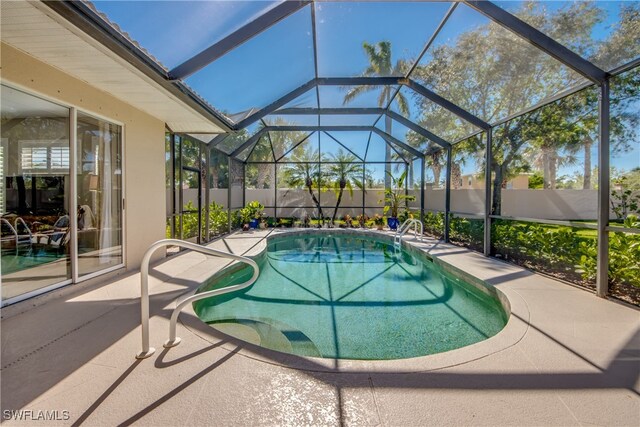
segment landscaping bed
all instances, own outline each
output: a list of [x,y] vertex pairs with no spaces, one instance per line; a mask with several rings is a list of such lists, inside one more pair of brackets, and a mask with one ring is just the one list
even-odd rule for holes
[[[518,265],[595,291],[595,284],[597,261],[597,231],[593,229],[506,220],[493,220],[491,229],[492,255]],[[609,290],[611,296],[631,304],[640,306],[640,234],[617,232],[610,232],[609,243]],[[450,242],[478,251],[482,251],[483,233],[483,220],[451,217]],[[437,232],[443,227],[444,213],[426,213],[425,218],[425,232],[440,238]],[[640,222],[633,216],[629,216],[622,226],[629,228],[640,228]]]

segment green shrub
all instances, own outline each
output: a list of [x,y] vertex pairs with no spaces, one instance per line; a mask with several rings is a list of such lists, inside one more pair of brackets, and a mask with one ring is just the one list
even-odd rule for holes
[[443,236],[444,232],[444,212],[426,212],[423,218],[424,231],[428,234],[439,238]]
[[264,207],[260,202],[256,201],[252,201],[248,203],[244,209],[246,209],[246,215],[248,216],[249,220],[254,219],[261,219],[264,209]]
[[[188,239],[194,237],[198,235],[198,214],[182,214],[182,239]],[[192,211],[197,210],[193,203],[190,201],[184,206],[183,210],[188,211],[186,210]],[[204,209],[203,212],[204,215]]]
[[231,221],[232,229],[236,229],[242,227],[243,223],[242,218],[242,209],[238,209],[231,212]]
[[500,220],[495,220],[492,224],[492,253],[512,262],[571,281],[581,283],[592,282],[595,277],[596,244],[595,233],[587,235],[579,234],[579,229],[569,227],[523,222]]
[[[610,283],[621,283],[640,287],[640,234],[635,234],[619,232],[611,232],[609,239],[609,279]],[[640,228],[640,220],[634,215],[629,215],[624,222],[624,227],[629,228]]]
[[472,249],[478,251],[483,251],[484,233],[484,219],[477,219],[458,217],[451,215],[450,220],[450,241]]
[[[570,281],[583,284],[595,282],[597,267],[597,231],[569,227],[511,221],[495,220],[492,226],[492,249],[494,253],[512,262],[543,272],[555,275]],[[611,232],[609,239],[609,281],[611,285],[622,284],[640,287],[640,234],[617,232]],[[628,228],[640,228],[640,222],[631,214],[625,221],[624,226]]]
[[[228,215],[227,211],[222,205],[212,202],[209,206],[209,237],[216,236],[227,232],[228,228]],[[185,239],[191,238],[197,235],[198,225],[198,218],[196,214],[182,214],[182,237]],[[206,211],[203,207],[201,214],[202,237],[206,235]],[[182,209],[193,211],[197,209],[190,200]],[[171,223],[167,219],[166,230],[166,235],[169,239],[171,235]],[[180,239],[179,228],[179,223],[176,227],[178,233],[175,237]],[[179,221],[179,216],[176,220]]]
[[209,206],[209,219],[210,235],[218,235],[226,232],[228,228],[228,214],[226,209],[220,204],[213,202]]

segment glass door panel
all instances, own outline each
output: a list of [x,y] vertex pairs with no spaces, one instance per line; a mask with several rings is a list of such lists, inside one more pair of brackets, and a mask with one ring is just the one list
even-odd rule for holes
[[78,277],[83,276],[118,265],[123,264],[122,226],[123,220],[122,164],[122,127],[79,112],[77,119],[77,188],[78,254]]
[[1,248],[1,294],[3,302],[66,282],[71,279],[70,234],[69,208],[71,191],[69,176],[69,109],[6,86],[1,86],[0,182]]

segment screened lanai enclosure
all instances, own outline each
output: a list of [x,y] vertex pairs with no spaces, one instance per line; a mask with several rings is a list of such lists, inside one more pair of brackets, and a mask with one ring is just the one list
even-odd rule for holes
[[[103,13],[163,64],[167,82],[192,96],[198,107],[228,133],[206,134],[197,129],[166,129],[167,236],[204,242],[242,225],[249,203],[267,227],[375,227],[376,215],[391,217],[390,198],[396,196],[401,204],[396,216],[421,218],[429,235],[577,284],[639,304],[640,283],[640,139],[640,3],[631,1],[585,1],[341,2],[337,1],[141,2],[125,10],[113,2],[95,2],[95,9],[82,3],[60,6],[78,8],[87,14]],[[201,20],[212,14],[225,18],[215,25]]]

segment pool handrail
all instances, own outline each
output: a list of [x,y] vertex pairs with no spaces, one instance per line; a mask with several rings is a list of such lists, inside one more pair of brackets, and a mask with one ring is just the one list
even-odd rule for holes
[[[20,217],[16,217],[14,221],[14,224],[15,232],[18,233],[18,223],[22,223],[22,224],[24,228],[27,232],[29,237],[29,243],[33,242],[32,241],[33,236],[32,232],[24,220]],[[17,239],[16,243],[18,243],[19,239],[19,234],[17,234]]]
[[0,222],[6,224],[14,235],[16,243],[16,248],[18,244],[18,235],[17,231],[13,225],[6,219],[4,218],[0,218]]
[[394,244],[399,245],[404,235],[411,228],[412,224],[414,228],[414,237],[418,240],[418,224],[420,228],[420,236],[419,238],[422,242],[424,232],[422,223],[420,220],[413,218],[409,218],[404,221],[402,225],[396,230],[394,237]]
[[250,258],[202,246],[197,244],[176,239],[164,239],[155,242],[148,248],[143,257],[140,269],[141,273],[141,311],[142,349],[136,356],[137,359],[143,359],[149,357],[155,352],[155,348],[150,347],[149,342],[149,298],[148,279],[150,258],[157,249],[167,246],[176,246],[191,250],[208,255],[216,256],[246,263],[250,265],[253,269],[253,275],[249,280],[243,283],[193,295],[186,298],[178,302],[171,315],[169,339],[164,344],[165,349],[178,345],[181,339],[176,337],[176,329],[177,317],[184,306],[191,302],[210,297],[243,289],[253,284],[256,280],[259,274],[259,268],[256,262]]

